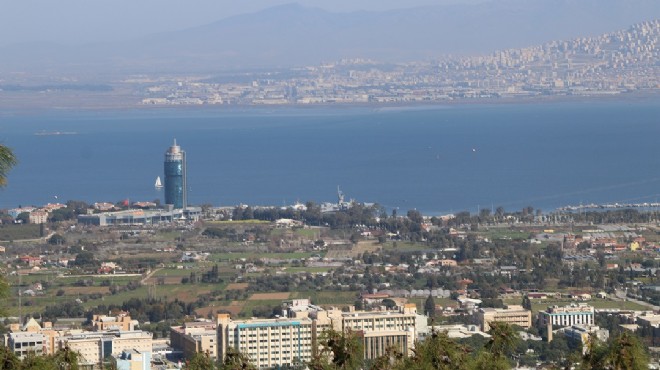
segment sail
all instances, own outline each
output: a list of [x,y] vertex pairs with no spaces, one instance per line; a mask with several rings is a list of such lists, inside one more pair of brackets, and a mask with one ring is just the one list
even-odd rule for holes
[[155,183],[155,187],[158,188],[162,188],[163,186],[161,182],[161,180],[160,176],[158,176]]

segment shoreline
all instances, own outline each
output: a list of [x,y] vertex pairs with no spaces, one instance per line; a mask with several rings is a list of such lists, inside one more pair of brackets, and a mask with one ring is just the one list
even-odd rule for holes
[[613,95],[556,95],[529,97],[521,97],[460,99],[441,101],[386,103],[331,103],[262,105],[256,104],[234,105],[226,105],[222,104],[214,105],[203,104],[199,105],[151,105],[122,103],[101,105],[102,104],[76,105],[57,104],[17,107],[10,104],[6,106],[2,103],[4,94],[0,92],[0,118],[4,117],[35,116],[57,112],[80,113],[127,112],[165,112],[169,111],[186,112],[233,112],[238,113],[249,111],[270,113],[288,111],[308,111],[322,109],[341,111],[348,110],[398,111],[403,110],[430,110],[448,108],[459,106],[487,106],[563,104],[622,102],[628,102],[632,103],[660,98],[660,89],[630,92]]

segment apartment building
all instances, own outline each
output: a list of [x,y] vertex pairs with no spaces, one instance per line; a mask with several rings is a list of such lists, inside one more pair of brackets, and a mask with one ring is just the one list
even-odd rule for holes
[[296,318],[256,319],[234,321],[226,314],[218,314],[217,319],[218,332],[219,354],[223,359],[229,348],[233,348],[248,356],[253,363],[259,368],[277,368],[311,361],[316,338],[315,321],[308,317]]
[[594,325],[594,307],[584,304],[572,304],[564,307],[554,306],[550,306],[544,311],[540,311],[538,315],[539,323],[541,327],[546,327],[549,323],[554,327],[562,327],[578,325],[584,325],[589,326]]

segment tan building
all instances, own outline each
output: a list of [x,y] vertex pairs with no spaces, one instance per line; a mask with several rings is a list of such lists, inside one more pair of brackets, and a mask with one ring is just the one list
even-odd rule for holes
[[48,215],[47,211],[37,210],[29,213],[29,223],[34,224],[45,224],[47,221]]
[[356,331],[363,340],[365,359],[373,359],[384,354],[387,349],[391,347],[395,347],[405,355],[411,355],[416,337],[416,323],[417,309],[415,304],[406,304],[397,311],[359,311],[346,312],[341,314],[341,330],[349,330]]
[[141,352],[152,352],[152,345],[153,337],[151,333],[140,331],[116,331],[94,332],[81,332],[64,336],[60,340],[60,348],[68,347],[72,350],[80,354],[80,358],[79,363],[86,366],[99,364],[103,360],[112,356],[119,356],[125,351],[135,350]]
[[531,311],[525,309],[521,306],[517,305],[512,305],[505,309],[497,308],[481,308],[475,312],[475,316],[483,332],[488,332],[490,329],[490,322],[504,322],[510,325],[516,325],[525,328],[530,328],[532,324],[531,319]]
[[136,325],[137,325],[137,321],[131,319],[129,315],[125,313],[121,313],[115,317],[103,315],[93,315],[92,322],[92,326],[94,331],[114,330],[125,331],[130,331],[134,330]]
[[207,353],[212,358],[218,357],[217,323],[208,321],[197,321],[195,322],[186,322],[183,326],[171,327],[170,332],[170,343],[173,348],[182,351],[186,358],[190,358],[196,353]]

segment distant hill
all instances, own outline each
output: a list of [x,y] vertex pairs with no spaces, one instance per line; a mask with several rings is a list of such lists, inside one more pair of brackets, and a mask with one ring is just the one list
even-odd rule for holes
[[178,72],[216,70],[225,68],[268,67],[306,65],[346,58],[370,58],[387,62],[426,60],[449,54],[458,55],[484,54],[501,49],[522,47],[556,40],[595,35],[627,27],[635,23],[660,17],[660,0],[499,0],[477,4],[432,6],[380,12],[335,13],[293,4],[270,8],[259,12],[232,17],[199,27],[156,35],[122,44],[96,44],[77,47],[59,48],[55,45],[16,45],[0,50],[4,59],[0,68],[7,69],[38,67],[79,69],[92,66],[129,71],[161,71]]

